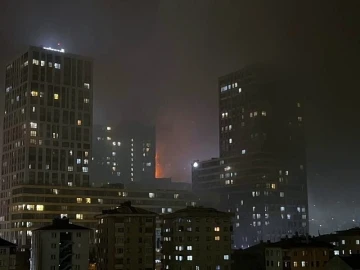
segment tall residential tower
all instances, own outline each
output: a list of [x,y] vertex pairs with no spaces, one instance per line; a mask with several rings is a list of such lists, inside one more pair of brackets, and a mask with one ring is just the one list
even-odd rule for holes
[[308,212],[306,162],[306,148],[304,134],[304,121],[303,100],[298,98],[294,90],[286,89],[275,80],[264,68],[253,66],[219,78],[219,138],[220,158],[194,162],[193,167],[193,189],[199,192],[210,191],[220,195],[220,210],[235,212],[234,238],[236,247],[243,248],[257,243],[261,240],[278,240],[285,235],[308,232]]
[[20,195],[24,192],[20,185],[45,186],[77,186],[85,187],[89,186],[89,171],[88,166],[91,155],[92,134],[93,80],[93,65],[91,59],[50,48],[29,47],[27,51],[16,58],[6,66],[5,91],[5,110],[3,132],[2,170],[0,220],[1,236],[22,245],[29,245],[30,228],[34,219],[45,219],[46,213],[53,209],[48,209],[44,197],[36,195],[36,204],[26,204],[35,199],[29,194]]

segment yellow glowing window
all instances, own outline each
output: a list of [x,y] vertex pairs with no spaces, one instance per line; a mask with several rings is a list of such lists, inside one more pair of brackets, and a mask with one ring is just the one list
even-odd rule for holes
[[44,209],[44,205],[37,205],[36,207],[36,211],[43,211]]
[[90,204],[91,202],[91,198],[86,198],[86,203]]
[[215,241],[219,241],[220,240],[220,236],[215,236]]
[[31,91],[31,96],[38,96],[38,92],[36,91]]
[[82,198],[77,198],[77,203],[82,203]]
[[54,93],[56,94],[54,94],[54,99],[57,100],[59,99],[59,94]]
[[220,231],[220,227],[214,227],[214,231],[218,231],[216,232]]
[[81,126],[82,122],[81,120],[77,120],[77,125],[80,126]]

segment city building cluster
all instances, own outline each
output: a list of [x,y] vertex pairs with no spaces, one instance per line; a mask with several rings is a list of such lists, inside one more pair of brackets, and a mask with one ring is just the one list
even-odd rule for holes
[[351,261],[356,261],[360,248],[360,229],[356,228],[327,235],[309,236],[309,222],[305,136],[304,131],[304,99],[289,92],[267,75],[267,71],[258,66],[252,66],[219,78],[218,86],[219,104],[218,111],[219,121],[214,125],[219,127],[219,157],[208,160],[197,160],[192,163],[192,185],[156,178],[156,130],[154,126],[125,122],[116,126],[106,125],[96,126],[93,122],[94,87],[93,74],[93,59],[68,53],[61,49],[31,47],[8,63],[5,72],[5,104],[1,172],[0,207],[0,269],[58,270],[163,269],[221,270],[240,269],[341,269],[354,269]]

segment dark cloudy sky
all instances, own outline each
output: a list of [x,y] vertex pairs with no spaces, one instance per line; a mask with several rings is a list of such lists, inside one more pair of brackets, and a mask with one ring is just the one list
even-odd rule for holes
[[[330,187],[334,190],[341,186],[346,191],[359,182],[360,119],[359,100],[360,82],[359,1],[249,0],[142,0],[93,1],[89,0],[26,1],[2,0],[0,4],[0,79],[2,93],[5,64],[14,54],[23,50],[28,44],[54,46],[59,42],[69,52],[92,56],[95,61],[95,90],[94,117],[95,123],[115,124],[124,119],[130,119],[157,124],[160,159],[166,176],[172,176],[179,181],[190,181],[189,165],[192,160],[212,157],[218,154],[217,101],[217,78],[254,62],[270,63],[280,69],[283,78],[287,78],[289,91],[302,91],[307,97],[306,117],[309,155],[310,189]],[[312,177],[319,172],[323,177]]]

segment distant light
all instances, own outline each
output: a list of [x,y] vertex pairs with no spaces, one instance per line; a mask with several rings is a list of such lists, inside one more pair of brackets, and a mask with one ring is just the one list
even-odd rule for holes
[[56,49],[49,47],[43,47],[43,49],[53,51],[64,53],[65,53],[65,50],[63,49]]
[[111,127],[109,127],[105,128],[109,131],[111,130]]
[[355,219],[351,220],[354,222],[355,222]]
[[199,164],[198,162],[194,162],[193,165],[194,168],[196,168],[200,165]]

